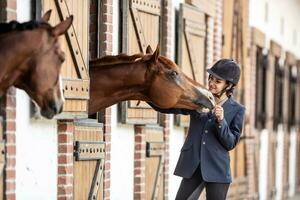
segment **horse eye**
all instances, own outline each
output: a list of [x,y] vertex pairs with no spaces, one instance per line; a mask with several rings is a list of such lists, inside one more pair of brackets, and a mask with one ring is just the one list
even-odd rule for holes
[[172,71],[171,74],[171,76],[175,78],[178,74],[178,72],[176,71]]

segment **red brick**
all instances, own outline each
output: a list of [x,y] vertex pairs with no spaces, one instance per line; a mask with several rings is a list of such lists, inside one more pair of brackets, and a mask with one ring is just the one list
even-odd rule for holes
[[16,10],[17,6],[16,4],[16,0],[7,0],[7,8],[8,8]]
[[73,193],[73,186],[58,186],[58,195],[71,194]]
[[145,183],[145,177],[134,177],[134,183],[137,184],[141,184]]
[[9,170],[6,170],[6,175],[7,179],[11,180],[15,180],[16,174],[15,170],[11,169],[7,169]]
[[135,161],[137,158],[138,160],[145,157],[140,154],[142,153],[135,153],[134,156]]
[[66,174],[73,174],[73,166],[59,166],[58,169],[58,173],[59,175]]
[[58,163],[60,164],[64,164],[73,163],[73,156],[71,155],[59,155],[58,158]]
[[10,154],[15,155],[16,153],[16,146],[14,145],[7,145],[6,148],[7,153]]
[[11,157],[9,157],[5,160],[7,161],[7,166],[13,166],[13,168],[16,164],[16,159]]
[[15,134],[6,134],[7,143],[10,144],[15,144],[16,142],[16,138]]
[[7,121],[6,127],[7,131],[15,131],[16,129],[16,125],[15,121],[9,121],[8,123]]
[[9,200],[15,200],[16,198],[15,194],[6,194],[6,199]]
[[16,110],[15,109],[13,110],[6,110],[6,118],[9,119],[15,119],[16,117]]
[[134,167],[145,167],[145,161],[135,161],[134,163]]
[[58,122],[58,131],[61,132],[73,132],[74,130],[74,125],[71,123],[70,122],[66,123]]
[[68,185],[73,183],[73,177],[71,176],[59,176],[58,179],[58,184],[61,185]]
[[5,184],[7,192],[8,191],[14,191],[16,187],[15,182],[6,182]]
[[134,200],[136,200],[145,199],[145,193],[134,193]]
[[104,188],[106,189],[110,189],[110,181],[106,181],[105,184]]
[[73,142],[73,138],[72,135],[62,134],[64,133],[59,133],[58,138],[58,142],[61,143],[69,143]]
[[65,144],[59,144],[58,148],[58,152],[61,153],[72,153],[73,152],[73,148],[74,148],[72,144],[67,145]]

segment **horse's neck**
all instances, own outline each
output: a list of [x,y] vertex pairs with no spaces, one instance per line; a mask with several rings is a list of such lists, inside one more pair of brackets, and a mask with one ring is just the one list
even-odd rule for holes
[[38,44],[37,39],[32,39],[40,36],[32,37],[28,36],[29,32],[25,31],[17,32],[16,31],[11,33],[5,34],[0,36],[0,97],[4,93],[7,88],[14,84],[19,77],[25,70],[23,63],[26,62],[29,57],[34,51],[35,49],[40,48]]
[[89,112],[94,113],[104,108],[125,100],[147,100],[147,98],[144,94],[147,88],[145,75],[147,70],[146,64],[139,61],[138,62],[130,63],[119,64],[110,66],[92,67],[90,75],[91,82],[90,87],[90,97]]

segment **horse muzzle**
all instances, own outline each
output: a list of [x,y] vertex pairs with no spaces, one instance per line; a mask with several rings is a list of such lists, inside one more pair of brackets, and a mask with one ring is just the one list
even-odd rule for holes
[[215,107],[215,101],[213,96],[212,93],[207,90],[203,89],[197,89],[196,92],[197,90],[198,97],[195,101],[194,99],[194,103],[201,107],[203,107],[207,108],[211,110]]
[[49,119],[51,119],[56,115],[62,112],[63,108],[63,102],[58,102],[50,101],[47,106],[42,109],[41,110],[41,115],[46,118]]

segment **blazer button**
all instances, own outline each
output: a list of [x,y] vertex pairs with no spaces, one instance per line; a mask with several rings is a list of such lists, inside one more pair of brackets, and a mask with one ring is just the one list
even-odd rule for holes
[[205,133],[208,133],[208,130],[205,130]]
[[207,121],[211,122],[213,120],[210,119]]
[[221,128],[221,125],[219,125],[218,128]]
[[204,145],[207,143],[203,142],[203,146]]

